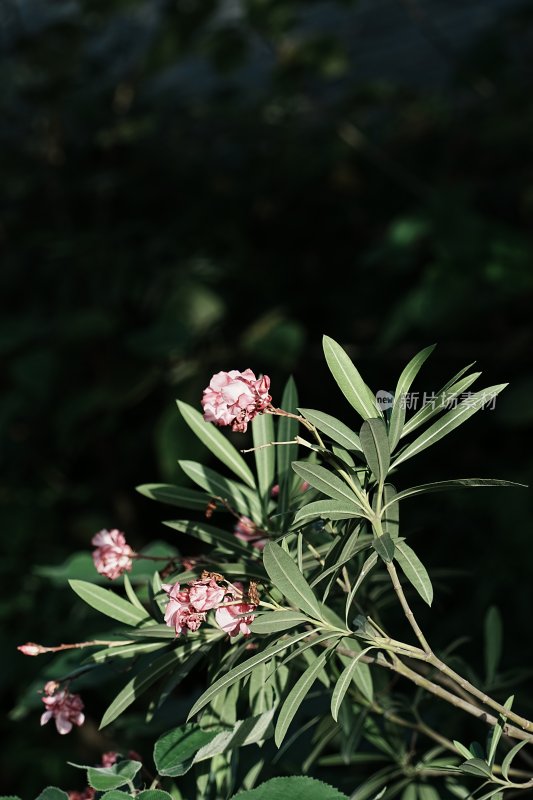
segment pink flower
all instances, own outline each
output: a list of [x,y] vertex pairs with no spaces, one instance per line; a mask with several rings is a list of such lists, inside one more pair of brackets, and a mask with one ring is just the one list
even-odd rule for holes
[[206,579],[193,581],[189,589],[189,602],[197,612],[206,612],[217,607],[223,601],[225,593],[225,589],[219,586],[214,578],[212,577]]
[[256,415],[269,407],[272,399],[269,393],[270,379],[267,375],[257,379],[255,375],[249,368],[242,373],[237,370],[216,373],[211,379],[209,386],[203,391],[202,405],[204,412],[204,419],[208,422],[212,422],[219,426],[231,425],[233,431],[246,432],[248,424]]
[[29,642],[25,644],[17,647],[17,649],[24,654],[30,656],[36,656],[46,651],[42,646],[34,643]]
[[234,529],[234,533],[235,537],[244,542],[250,543],[254,547],[260,550],[264,549],[268,539],[264,536],[264,532],[257,528],[254,522],[249,518],[247,516],[241,515]]
[[87,787],[81,792],[74,790],[68,792],[68,796],[69,800],[92,800],[95,796],[96,791],[91,787]]
[[112,751],[108,751],[103,753],[101,759],[101,766],[107,768],[114,765],[117,761],[119,757],[119,753]]
[[96,548],[93,553],[93,560],[97,571],[101,574],[113,580],[132,568],[132,558],[134,554],[133,550],[126,542],[124,534],[116,529],[110,531],[103,529],[92,538],[92,543]]
[[274,484],[272,487],[271,492],[271,496],[272,498],[276,498],[279,496],[280,488],[279,484]]
[[235,591],[226,595],[225,602],[233,604],[220,606],[215,613],[215,618],[217,623],[230,637],[234,637],[241,633],[245,636],[249,636],[251,633],[250,626],[256,615],[249,613],[254,611],[257,606],[251,603],[242,602],[243,599],[242,584],[237,581],[234,585]]
[[82,712],[84,705],[80,696],[76,694],[72,694],[65,689],[58,691],[59,685],[56,681],[48,681],[44,688],[45,695],[42,700],[46,707],[46,711],[42,715],[40,721],[42,725],[46,724],[52,717],[55,718],[55,722],[57,730],[62,735],[69,733],[74,725],[81,726],[86,718]]
[[163,584],[162,587],[169,596],[169,600],[166,609],[164,618],[167,625],[174,628],[177,636],[183,633],[186,634],[188,630],[197,631],[206,616],[204,612],[198,612],[190,602],[189,592],[188,588],[181,590],[179,582],[174,584]]

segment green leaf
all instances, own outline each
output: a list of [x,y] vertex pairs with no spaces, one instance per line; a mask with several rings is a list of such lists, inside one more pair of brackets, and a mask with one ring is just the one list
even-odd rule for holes
[[[397,538],[399,533],[399,505],[397,501],[397,492],[395,487],[391,483],[386,483],[383,488],[383,501],[382,518],[381,520],[383,531],[389,534],[393,540]],[[385,509],[387,512],[385,515]]]
[[386,563],[390,563],[393,559],[395,554],[395,549],[398,544],[393,541],[388,533],[383,533],[383,534],[374,538],[372,542],[372,546],[378,554]]
[[131,800],[131,793],[119,790],[110,790],[104,794],[99,796],[99,800]]
[[[148,789],[143,791],[136,795],[135,800],[172,800],[172,796],[168,793],[162,790],[154,789]],[[102,800],[106,800],[103,797]]]
[[113,592],[88,582],[79,580],[70,580],[69,584],[75,593],[85,601],[88,605],[109,617],[127,625],[134,626],[149,620],[147,612],[136,607]]
[[274,739],[277,747],[279,748],[294,717],[318,676],[324,665],[329,654],[327,651],[316,657],[316,660],[307,668],[294,685],[285,700],[280,710],[275,730]]
[[503,632],[501,615],[496,607],[492,606],[488,611],[485,618],[485,666],[486,678],[489,683],[492,683],[495,677],[500,660],[502,651]]
[[365,419],[374,418],[381,413],[375,402],[374,396],[364,382],[348,355],[340,345],[328,336],[323,336],[323,343],[324,352],[328,366],[337,384],[348,401],[359,414]]
[[119,658],[131,658],[137,655],[142,655],[162,648],[168,646],[168,642],[160,642],[155,642],[133,643],[129,645],[105,648],[92,654],[85,659],[86,662],[99,663],[104,663]]
[[331,702],[331,714],[334,720],[337,721],[341,704],[352,680],[359,663],[359,659],[373,648],[368,646],[352,659],[350,664],[347,665],[339,677],[332,695]]
[[61,790],[56,787],[49,786],[42,791],[36,799],[37,800],[68,800],[68,794]]
[[420,494],[430,493],[459,488],[509,487],[514,487],[527,488],[526,485],[505,480],[482,478],[466,478],[464,479],[458,479],[448,480],[430,483],[417,486],[401,491],[391,500],[387,499],[383,507],[383,511],[389,508],[391,504]]
[[252,473],[245,461],[238,451],[212,423],[206,423],[201,413],[189,405],[181,401],[177,401],[178,407],[185,421],[206,447],[226,466],[252,489],[255,489],[255,481]]
[[426,603],[431,606],[433,598],[433,588],[428,574],[426,569],[414,552],[404,541],[396,541],[396,548],[395,557],[405,575],[410,582]]
[[275,446],[261,447],[275,440],[273,417],[269,414],[258,414],[252,422],[253,447],[262,449],[256,449],[254,453],[257,471],[259,491],[263,502],[263,508],[266,510],[270,497],[271,490],[274,483],[275,471]]
[[272,542],[267,542],[263,552],[263,563],[270,579],[275,587],[292,603],[298,608],[313,617],[320,619],[320,612],[317,599],[306,580],[291,557],[278,545]]
[[163,524],[180,532],[184,533],[210,545],[218,547],[229,553],[243,554],[249,557],[256,556],[252,547],[246,543],[239,540],[232,534],[222,529],[203,523],[198,523],[187,520],[175,520],[173,521],[164,521]]
[[164,776],[176,777],[184,775],[193,764],[195,756],[200,749],[210,743],[220,732],[220,728],[208,731],[203,729],[196,723],[187,723],[164,734],[157,740],[154,750],[154,760],[158,773]]
[[414,356],[404,369],[401,374],[394,393],[394,399],[389,428],[390,451],[393,452],[400,439],[402,433],[405,417],[406,406],[405,397],[418,373],[423,364],[435,348],[435,344],[427,347]]
[[89,767],[87,771],[87,778],[89,786],[99,791],[104,791],[121,787],[132,781],[142,767],[142,763],[134,760],[122,760],[107,768]]
[[143,693],[164,675],[177,667],[176,673],[182,680],[203,656],[208,648],[206,642],[196,640],[184,653],[181,648],[177,648],[153,661],[150,665],[133,677],[122,689],[109,706],[104,714],[100,726],[100,730],[111,723]]
[[457,740],[453,740],[453,744],[461,755],[467,760],[468,760],[473,756],[467,747]]
[[363,508],[357,497],[347,484],[331,471],[320,466],[303,462],[295,462],[292,466],[294,470],[303,480],[308,482],[313,487],[329,497],[356,505],[361,511]]
[[347,597],[345,611],[346,624],[348,624],[348,619],[351,605],[356,594],[363,581],[365,578],[373,568],[377,562],[379,557],[377,552],[373,552],[365,561],[355,583]]
[[[298,456],[298,444],[276,447],[277,469],[279,489],[278,502],[278,512],[283,515],[289,508],[291,480],[292,476],[291,469],[291,464]],[[278,441],[291,441],[298,433],[298,421],[289,417],[280,416],[278,419],[277,436]],[[291,413],[297,413],[298,397],[297,390],[294,380],[291,376],[285,386],[282,397],[281,408]],[[284,530],[284,518],[281,517]]]
[[368,464],[377,482],[381,484],[385,481],[390,465],[390,453],[389,444],[386,426],[382,419],[371,418],[363,422],[360,432],[360,439],[364,454]]
[[[497,725],[493,727],[491,732],[487,755],[487,761],[491,766],[494,762],[497,747],[503,733],[504,727],[507,721],[507,716],[504,714],[500,714]],[[504,704],[504,708],[508,711],[511,709],[514,699],[514,695],[511,695]]]
[[309,618],[302,614],[292,611],[268,612],[256,617],[251,626],[252,632],[259,634],[268,634],[287,630],[303,623],[310,622]]
[[237,681],[243,678],[259,664],[271,658],[311,634],[308,630],[288,638],[280,640],[273,645],[238,665],[212,683],[196,702],[191,709],[188,716],[189,719],[208,704],[217,694]]
[[197,462],[185,460],[179,460],[179,465],[188,477],[203,489],[211,497],[220,497],[231,503],[240,514],[253,516],[257,522],[261,522],[261,509],[257,497],[250,497],[250,491],[247,487],[232,480],[226,478],[215,471]]
[[243,720],[237,721],[231,730],[226,730],[218,733],[212,741],[199,749],[194,758],[193,763],[200,763],[222,753],[226,753],[238,748],[261,742],[267,737],[271,735],[271,723],[276,709],[272,708],[263,713]]
[[184,508],[195,510],[205,510],[209,498],[204,493],[200,492],[176,485],[164,484],[144,484],[136,487],[136,491],[145,496],[156,501]]
[[435,398],[429,401],[410,419],[405,424],[401,437],[409,434],[414,430],[427,422],[442,411],[445,405],[455,400],[460,394],[468,389],[480,376],[482,372],[477,372],[467,376],[461,377],[464,373],[471,365],[462,370],[450,381],[435,394]]
[[503,777],[507,780],[509,779],[509,771],[511,767],[512,762],[518,753],[528,742],[527,740],[522,740],[513,746],[511,750],[507,753],[502,763],[501,769]]
[[460,771],[466,774],[470,774],[482,777],[491,778],[491,770],[486,762],[479,758],[472,758],[459,766]]
[[300,413],[314,425],[320,431],[332,440],[339,444],[347,450],[362,452],[361,444],[358,435],[347,426],[331,415],[313,409],[299,408]]
[[334,500],[323,500],[309,503],[301,507],[298,511],[294,519],[292,527],[294,528],[299,527],[318,517],[334,520],[367,517],[366,513],[359,509],[352,503],[346,501]]
[[[357,668],[352,674],[352,679],[355,685],[361,693],[369,702],[373,702],[373,683],[371,671],[369,665],[359,659]],[[351,637],[345,637],[340,642],[340,646],[344,649],[350,650],[355,653],[355,657],[362,656],[363,649],[358,641]],[[353,657],[351,657],[338,653],[338,657],[343,664],[347,666],[353,661]]]
[[254,789],[241,792],[233,796],[230,800],[304,800],[348,800],[347,796],[325,783],[305,776],[296,776],[292,777],[280,777],[269,780]]
[[133,588],[130,580],[126,572],[123,575],[124,587],[129,601],[141,611],[146,615],[146,610],[138,598]]
[[447,413],[431,426],[404,450],[393,463],[392,468],[416,455],[438,441],[460,425],[482,408],[489,398],[500,393],[508,384],[493,386],[474,394],[467,400],[462,401],[453,409]]

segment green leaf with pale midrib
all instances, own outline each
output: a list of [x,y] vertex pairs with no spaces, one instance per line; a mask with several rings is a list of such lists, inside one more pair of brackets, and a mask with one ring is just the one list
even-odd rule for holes
[[[277,471],[279,488],[278,501],[278,513],[283,516],[289,509],[292,473],[290,468],[291,464],[298,456],[298,444],[293,444],[276,447]],[[291,441],[298,433],[299,422],[291,417],[279,416],[277,426],[277,441]],[[298,396],[295,380],[290,376],[285,386],[282,397],[281,408],[291,413],[297,414]],[[281,531],[286,529],[286,517],[280,516]]]
[[434,401],[429,401],[406,422],[401,434],[401,438],[409,434],[414,430],[427,422],[442,411],[446,402],[450,402],[456,399],[462,392],[467,390],[480,376],[482,372],[477,372],[459,379],[463,374],[471,365],[459,372],[456,376],[437,392]]
[[207,423],[200,412],[182,401],[177,401],[178,407],[185,421],[191,429],[212,453],[252,489],[256,489],[255,482],[252,472],[238,451],[212,423]]
[[329,654],[328,650],[317,657],[314,663],[306,669],[292,688],[284,702],[280,710],[275,730],[274,738],[277,747],[279,748],[292,721],[302,703],[309,692],[319,673],[322,669]]
[[[156,501],[194,510],[205,510],[210,497],[201,492],[176,485],[166,484],[144,484],[136,487],[136,491],[145,496]],[[224,506],[220,506],[221,510]]]
[[348,401],[363,418],[367,419],[381,415],[381,411],[377,406],[372,394],[344,349],[336,341],[325,335],[323,341],[324,352],[329,369],[342,392]]
[[299,408],[299,412],[314,425],[320,431],[347,450],[362,452],[361,444],[358,435],[347,426],[331,415],[313,409]]
[[390,451],[394,451],[402,434],[406,411],[404,399],[421,367],[435,348],[434,344],[416,354],[403,370],[398,381],[394,395],[393,407],[390,420],[389,429]]
[[303,623],[307,623],[310,621],[308,617],[300,613],[292,611],[271,611],[257,616],[251,626],[252,633],[267,634],[284,631]]
[[224,530],[205,523],[198,523],[187,520],[175,520],[171,521],[164,521],[163,524],[180,532],[196,538],[208,544],[221,547],[227,552],[234,554],[241,554],[251,557],[257,558],[257,552],[248,544],[238,539],[232,534]]
[[271,490],[274,483],[275,469],[275,446],[263,446],[274,441],[275,438],[273,417],[269,414],[258,414],[251,423],[254,449],[256,448],[254,453],[258,479],[258,484],[264,511],[266,516],[266,511],[270,497]]
[[347,484],[331,471],[317,465],[309,464],[305,462],[296,462],[292,464],[293,470],[305,481],[329,497],[354,504],[361,510],[364,510],[357,497]]
[[428,574],[426,569],[414,552],[405,542],[398,540],[396,542],[395,558],[407,578],[426,603],[431,606],[433,598],[433,588]]
[[298,510],[292,526],[294,528],[307,522],[312,519],[319,517],[324,517],[328,519],[335,520],[366,517],[365,513],[353,504],[346,501],[334,500],[324,500],[322,501],[317,501],[307,504]]
[[313,617],[321,619],[317,600],[305,578],[292,558],[278,545],[272,542],[268,542],[263,551],[263,560],[264,566],[274,586],[292,603],[298,608]]
[[379,483],[383,483],[387,475],[390,465],[390,453],[389,444],[386,426],[383,420],[379,418],[372,418],[364,421],[359,434],[364,454],[368,464],[375,478]]
[[462,488],[504,487],[512,487],[527,488],[527,485],[505,480],[482,478],[467,478],[465,479],[456,479],[430,483],[417,486],[402,491],[395,495],[394,499],[384,505],[382,511],[386,510],[395,502],[414,496],[421,494],[441,491],[445,491],[449,489]]
[[355,672],[359,665],[359,659],[373,648],[367,647],[352,659],[350,664],[347,665],[339,677],[334,689],[331,700],[331,715],[336,722],[338,718],[338,713],[343,700],[351,682],[354,677]]
[[74,580],[70,580],[69,584],[75,593],[80,597],[89,605],[109,617],[127,625],[136,626],[150,619],[146,611],[142,611],[111,591],[86,581]]
[[186,460],[179,460],[178,464],[188,477],[205,491],[211,497],[220,497],[230,502],[239,513],[253,517],[256,522],[261,523],[261,509],[259,501],[256,495],[251,493],[245,485],[224,477],[215,471],[197,462]]

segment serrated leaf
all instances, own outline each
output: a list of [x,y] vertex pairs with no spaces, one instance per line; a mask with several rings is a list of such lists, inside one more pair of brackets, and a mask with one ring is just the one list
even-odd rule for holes
[[275,612],[267,612],[261,615],[257,616],[251,626],[252,633],[267,634],[284,631],[303,623],[310,622],[309,618],[300,613],[292,611],[283,611]]
[[[283,516],[289,508],[291,481],[292,476],[291,463],[298,458],[298,444],[276,447],[277,471],[279,488],[278,501],[278,512]],[[282,397],[281,408],[291,413],[297,413],[298,395],[295,381],[291,376],[285,385]],[[291,441],[298,433],[298,421],[289,417],[279,416],[277,430],[277,440],[282,441]],[[281,516],[282,531],[285,529],[285,517]]]
[[417,486],[402,491],[397,494],[394,499],[386,501],[383,507],[383,511],[389,508],[392,502],[397,502],[417,495],[442,491],[459,488],[509,487],[514,487],[527,488],[526,485],[510,481],[497,479],[481,478],[467,478],[463,479],[458,479],[448,480],[430,483]]
[[122,760],[108,768],[89,767],[87,771],[87,780],[90,787],[99,791],[104,791],[119,788],[126,785],[132,781],[142,767],[142,763],[134,760]]
[[220,728],[208,731],[203,729],[196,723],[186,723],[186,724],[165,733],[157,740],[154,749],[154,760],[158,773],[164,776],[177,777],[184,775],[193,765],[195,756],[199,750],[207,745],[221,732]]
[[271,658],[311,634],[308,630],[288,638],[280,640],[275,644],[238,665],[212,683],[196,702],[191,709],[188,716],[189,719],[208,704],[217,694],[237,681],[243,678],[259,664]]
[[149,616],[145,610],[141,610],[111,591],[86,581],[74,580],[70,580],[69,584],[75,593],[90,606],[107,616],[124,624],[132,626],[136,626],[149,620]]
[[453,402],[461,393],[465,391],[479,378],[482,373],[477,372],[467,376],[461,377],[472,364],[462,370],[450,381],[435,394],[435,398],[430,400],[405,423],[401,436],[401,438],[427,422],[432,418],[440,413],[448,403]]
[[329,438],[340,445],[348,451],[355,451],[362,452],[361,444],[358,435],[347,426],[334,417],[318,410],[303,408],[299,408],[299,412],[314,425],[319,431],[323,433]]
[[393,559],[395,555],[395,550],[398,543],[393,541],[388,533],[383,533],[383,534],[374,538],[372,542],[372,546],[378,554],[386,563],[390,563]]
[[50,786],[44,789],[38,796],[35,800],[68,800],[68,794],[56,787]]
[[395,467],[434,444],[468,419],[485,405],[490,398],[499,394],[508,384],[493,386],[474,394],[471,398],[462,401],[453,409],[445,414],[414,441],[397,457],[392,466]]
[[258,479],[258,485],[263,504],[263,508],[266,510],[270,497],[271,490],[274,483],[275,471],[275,446],[261,447],[264,445],[273,442],[275,438],[273,417],[269,414],[258,414],[252,422],[253,447],[257,448],[254,453]]
[[99,795],[99,800],[131,800],[131,793],[127,792],[116,789],[117,790],[111,790],[102,795]]
[[296,776],[292,777],[280,777],[269,780],[254,789],[241,792],[233,796],[230,800],[304,800],[348,800],[347,796],[343,794],[333,787],[318,780],[303,776]]
[[289,555],[278,545],[272,542],[268,542],[263,551],[263,563],[269,577],[273,584],[287,599],[291,603],[310,616],[320,619],[320,612],[317,599],[302,573]]
[[346,666],[336,683],[331,700],[331,714],[334,720],[337,722],[339,710],[345,695],[353,678],[361,657],[372,649],[372,647],[367,647],[360,652],[355,658],[351,659],[351,663]]
[[366,513],[359,509],[352,503],[346,501],[336,500],[322,500],[309,503],[301,507],[298,511],[293,522],[292,529],[305,524],[314,519],[321,517],[332,520],[336,520],[366,517]]
[[337,384],[348,401],[363,419],[369,419],[380,415],[380,410],[377,406],[373,395],[364,382],[360,374],[347,354],[339,344],[328,336],[323,336],[323,343],[324,354],[329,368]]
[[144,484],[136,487],[136,491],[145,496],[156,501],[184,508],[195,510],[205,510],[210,497],[201,492],[180,486],[168,484]]
[[[172,800],[172,796],[168,793],[162,790],[156,789],[147,789],[137,794],[135,800]],[[103,797],[102,800],[106,800]]]
[[418,373],[423,364],[435,348],[435,344],[427,347],[415,355],[403,370],[398,381],[394,394],[394,398],[389,427],[389,431],[390,451],[393,452],[399,441],[402,433],[405,417],[406,406],[405,397]]
[[313,487],[329,497],[353,504],[362,511],[363,509],[357,497],[347,484],[340,478],[331,471],[324,468],[318,465],[309,464],[305,462],[295,462],[292,466],[293,470],[305,481],[306,481]]
[[189,405],[181,401],[177,401],[178,407],[186,423],[208,449],[226,466],[252,489],[256,489],[255,482],[252,472],[239,452],[214,425],[205,421],[201,413]]
[[327,651],[317,657],[313,664],[307,668],[294,685],[285,700],[280,710],[275,730],[274,739],[277,747],[279,748],[292,721],[302,703],[307,695],[322,669],[329,654]]
[[100,726],[100,730],[111,723],[143,693],[158,680],[168,672],[176,668],[176,674],[183,679],[203,656],[208,648],[206,641],[198,641],[189,647],[192,652],[188,657],[181,649],[177,648],[157,659],[131,679],[122,689],[109,706],[104,714]]
[[489,608],[485,620],[485,665],[486,679],[490,684],[494,680],[500,660],[502,651],[503,632],[501,616],[497,608],[493,606]]
[[390,454],[389,443],[386,426],[383,420],[379,418],[372,418],[364,421],[359,432],[362,449],[369,467],[374,477],[378,483],[382,484],[386,478],[390,465]]
[[511,767],[513,761],[515,757],[518,753],[528,742],[527,740],[523,740],[514,745],[510,751],[508,752],[503,760],[501,768],[503,777],[508,781],[509,775],[509,771]]
[[427,604],[431,606],[433,598],[433,588],[428,574],[426,569],[418,557],[410,547],[404,541],[396,541],[396,547],[395,558],[406,577]]

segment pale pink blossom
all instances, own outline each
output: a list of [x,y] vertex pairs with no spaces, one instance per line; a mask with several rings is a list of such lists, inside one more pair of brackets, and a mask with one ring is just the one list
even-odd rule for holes
[[18,646],[17,649],[24,654],[30,656],[36,656],[46,651],[41,645],[34,643],[29,642],[25,644]]
[[269,393],[270,379],[267,375],[257,379],[252,370],[247,369],[243,372],[233,370],[226,372],[222,371],[212,376],[209,386],[203,391],[202,405],[204,413],[204,419],[208,422],[212,422],[219,426],[231,425],[233,431],[246,432],[248,424],[256,415],[269,407],[272,399]]
[[276,498],[279,496],[280,488],[279,484],[274,484],[272,487],[271,492],[271,496],[272,498]]
[[116,529],[110,531],[103,529],[92,538],[92,543],[95,547],[93,554],[93,560],[97,571],[101,574],[111,579],[115,579],[125,572],[130,571],[132,567],[132,559],[134,552],[131,547],[127,544],[124,534]]
[[302,494],[310,488],[310,484],[306,481],[304,480],[301,484],[299,490]]
[[251,633],[250,626],[255,618],[253,612],[257,606],[251,603],[243,601],[243,588],[241,582],[236,582],[233,586],[233,591],[226,594],[224,601],[227,605],[222,605],[215,611],[215,618],[217,623],[230,637],[234,637],[241,633],[245,636],[249,636]]
[[214,577],[196,580],[190,585],[189,592],[189,602],[197,612],[206,612],[217,607],[223,601],[225,593],[225,589],[219,586]]
[[119,757],[118,753],[114,751],[108,751],[103,753],[101,759],[101,766],[107,768],[113,766],[117,761]]
[[50,681],[45,684],[44,690],[45,696],[42,697],[42,702],[45,704],[46,710],[42,715],[40,721],[42,725],[46,724],[51,718],[54,718],[57,730],[62,735],[69,733],[74,725],[81,726],[85,720],[85,716],[82,712],[84,707],[83,701],[79,695],[70,693],[67,689],[59,690],[59,684],[54,681]]
[[260,550],[264,549],[268,539],[264,534],[264,531],[261,531],[250,518],[244,515],[241,515],[234,529],[234,536],[241,541],[252,544],[253,547]]
[[174,628],[177,636],[182,634],[186,634],[188,630],[196,631],[205,619],[205,612],[198,612],[190,602],[189,589],[180,589],[180,583],[173,584],[163,584],[162,587],[169,596],[169,600],[165,612],[164,618],[167,625]]

